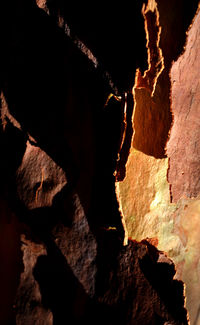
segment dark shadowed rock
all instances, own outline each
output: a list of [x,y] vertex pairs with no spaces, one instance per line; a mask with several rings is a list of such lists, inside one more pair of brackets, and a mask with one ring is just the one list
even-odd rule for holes
[[[4,273],[14,265],[13,272],[8,271],[0,298],[1,302],[8,286],[9,297],[5,302],[5,312],[0,315],[4,324],[12,325],[37,324],[52,325],[75,324],[135,325],[188,324],[185,306],[183,283],[174,279],[175,267],[171,260],[147,241],[138,242],[130,240],[124,247],[125,230],[123,218],[116,193],[116,180],[122,180],[125,175],[125,169],[133,134],[132,117],[134,105],[132,90],[136,68],[140,66],[142,72],[146,66],[146,40],[141,10],[145,1],[135,1],[133,11],[127,3],[119,7],[110,2],[110,7],[102,6],[90,16],[88,3],[81,4],[78,11],[75,4],[62,1],[43,1],[19,0],[0,4],[3,50],[1,54],[2,72],[0,77],[1,97],[1,117],[0,142],[3,154],[0,164],[3,170],[1,190],[2,202],[2,225],[3,233],[1,246],[10,243],[9,249],[0,251],[0,260],[5,261],[6,254],[12,257],[5,266]],[[165,137],[171,121],[167,114]],[[13,214],[9,227],[5,222]]]

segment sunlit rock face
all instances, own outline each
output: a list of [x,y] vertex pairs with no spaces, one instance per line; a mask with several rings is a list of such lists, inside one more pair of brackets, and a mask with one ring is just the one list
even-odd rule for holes
[[[152,62],[149,66],[149,71],[142,77],[139,72],[134,91],[135,103],[133,122],[135,132],[129,157],[126,167],[126,176],[123,182],[119,183],[121,203],[126,222],[128,236],[140,240],[146,238],[161,250],[165,251],[175,262],[177,272],[176,277],[184,281],[186,286],[186,303],[189,313],[191,324],[200,324],[199,305],[200,294],[199,243],[200,220],[199,215],[199,112],[200,105],[199,100],[199,53],[200,40],[199,36],[200,16],[199,10],[195,17],[195,6],[191,9],[191,17],[183,29],[184,21],[181,16],[186,8],[179,2],[175,8],[175,3],[169,2],[170,9],[174,8],[173,14],[161,1],[157,1],[157,12],[154,6],[149,9],[159,16],[157,23],[162,27],[158,44],[164,61],[164,67],[155,83],[154,93],[149,85],[148,75],[152,69]],[[185,47],[183,47],[185,34],[188,29]],[[172,126],[167,123],[172,121]],[[158,63],[158,57],[154,56]],[[155,27],[154,33],[158,32]]]
[[167,146],[167,153],[170,160],[170,166],[168,175],[168,179],[171,186],[171,194],[173,202],[177,201],[182,197],[190,198],[195,197],[200,193],[200,179],[199,181],[200,169],[199,165],[200,157],[200,132],[199,128],[200,102],[199,76],[200,60],[200,36],[199,32],[200,20],[200,13],[198,13],[193,22],[188,32],[186,48],[184,52],[173,65],[171,71],[171,77],[172,89],[171,93],[172,107],[172,112],[174,117],[173,126],[170,133],[170,137]]
[[[0,166],[2,170],[0,192],[0,270],[2,274],[0,296],[0,323],[4,325],[41,325],[86,324],[107,325],[188,325],[188,317],[185,305],[185,289],[182,278],[188,283],[191,276],[191,261],[196,268],[198,237],[188,235],[198,224],[198,198],[193,200],[181,198],[177,203],[172,202],[172,194],[168,180],[169,162],[165,149],[172,120],[170,105],[171,82],[169,74],[172,62],[182,53],[186,32],[198,5],[187,5],[181,1],[135,1],[131,11],[127,0],[120,9],[113,0],[97,9],[92,3],[93,15],[89,11],[91,4],[85,0],[77,9],[76,4],[60,0],[13,0],[0,4],[0,20],[4,49],[1,53],[2,69],[0,77],[1,103],[0,145],[1,153]],[[195,222],[188,224],[188,215],[193,213]],[[193,286],[188,286],[191,292],[194,298]],[[190,314],[192,301],[188,300]],[[177,40],[171,47],[173,37]],[[195,311],[198,305],[192,304]],[[180,23],[177,28],[177,16]]]
[[[170,184],[171,200],[183,206],[175,219],[175,231],[180,237],[181,242],[184,246],[182,261],[182,277],[186,284],[187,303],[189,311],[191,315],[191,324],[200,324],[199,299],[200,301],[200,271],[199,238],[198,234],[200,229],[199,216],[200,202],[198,198],[200,193],[200,184],[199,180],[200,174],[199,164],[200,160],[200,133],[199,128],[200,118],[200,96],[199,83],[200,77],[199,73],[200,69],[200,35],[199,31],[200,23],[200,12],[199,10],[188,32],[187,41],[184,53],[179,58],[173,65],[171,71],[171,77],[172,89],[171,93],[172,111],[174,118],[169,140],[167,146],[167,154],[169,158],[169,163],[168,180]],[[176,222],[177,218],[181,221]]]

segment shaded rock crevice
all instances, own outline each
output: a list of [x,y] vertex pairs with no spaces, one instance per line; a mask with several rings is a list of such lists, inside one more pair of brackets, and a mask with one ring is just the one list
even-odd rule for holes
[[[2,238],[2,246],[12,238],[10,252],[2,251],[2,255],[8,253],[14,271],[4,279],[16,279],[4,304],[9,309],[0,312],[1,323],[12,325],[30,324],[60,325],[64,323],[77,324],[84,321],[89,324],[124,325],[188,324],[187,313],[184,304],[183,283],[174,279],[175,271],[173,263],[162,253],[149,243],[129,240],[124,247],[125,231],[116,193],[116,182],[126,178],[126,166],[131,149],[133,130],[132,117],[134,102],[133,90],[136,68],[145,71],[147,63],[146,38],[142,13],[143,1],[134,2],[133,11],[127,4],[121,7],[121,12],[114,6],[100,8],[101,15],[95,11],[91,18],[87,10],[87,4],[82,5],[83,12],[74,11],[74,5],[61,1],[32,1],[18,0],[0,4],[2,40],[6,50],[1,52],[2,70],[0,81],[2,96],[2,123],[0,131],[2,158],[0,164],[3,171],[1,188],[2,212],[8,204],[10,210],[2,214],[2,223],[8,238]],[[7,281],[0,295],[2,302],[8,285]],[[121,96],[121,101],[115,100],[115,96]],[[163,157],[159,150],[157,157]]]

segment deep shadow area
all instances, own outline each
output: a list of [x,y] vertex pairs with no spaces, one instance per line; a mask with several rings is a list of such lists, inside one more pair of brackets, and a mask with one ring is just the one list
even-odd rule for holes
[[[39,209],[30,213],[25,210],[22,202],[16,202],[15,173],[24,153],[28,133],[37,141],[37,143],[66,173],[70,189],[77,191],[87,217],[91,229],[97,238],[101,228],[116,227],[118,243],[122,243],[124,232],[122,225],[115,194],[115,180],[113,173],[115,169],[121,131],[121,103],[112,100],[104,107],[109,94],[113,91],[101,75],[101,71],[95,70],[88,58],[84,56],[57,26],[54,20],[32,3],[21,1],[1,10],[6,14],[1,21],[4,25],[4,33],[3,38],[6,50],[2,55],[4,64],[1,79],[1,87],[8,105],[9,111],[21,124],[23,132],[13,129],[21,135],[20,139],[7,130],[11,140],[6,142],[5,160],[14,163],[7,150],[15,145],[16,150],[22,147],[18,152],[18,163],[14,165],[11,184],[8,189],[12,209],[16,211],[20,221],[29,225],[46,245],[48,254],[39,258],[35,270],[34,275],[40,286],[43,304],[52,310],[55,324],[62,324],[63,320],[73,318],[73,322],[78,322],[77,318],[86,319],[89,312],[91,322],[93,311],[99,308],[94,306],[87,311],[88,298],[81,286],[73,275],[65,259],[52,241],[46,239],[51,233],[52,228],[58,221],[58,209]],[[107,318],[113,319],[105,304],[103,308]],[[98,312],[99,319],[105,318],[105,314]],[[7,169],[9,174],[11,168],[8,164]],[[103,254],[99,262],[103,264]],[[68,305],[69,314],[65,312]]]
[[146,278],[152,286],[158,293],[161,299],[164,303],[170,315],[172,315],[174,320],[178,322],[186,317],[187,317],[187,313],[184,309],[179,307],[184,305],[184,286],[182,281],[174,280],[174,277],[176,272],[175,267],[172,261],[166,259],[165,261],[161,262],[157,262],[159,257],[159,252],[154,246],[150,244],[145,240],[141,242],[148,246],[148,254],[146,254],[144,258],[140,260],[140,268]]
[[[42,302],[44,307],[51,310],[53,314],[53,324],[58,325],[71,323],[78,324],[83,321],[88,321],[89,311],[93,309],[92,303],[82,287],[73,274],[67,263],[65,258],[50,238],[46,237],[45,241],[47,249],[47,255],[41,256],[38,258],[37,263],[33,271],[34,276],[39,285],[42,296]],[[89,324],[93,324],[90,321]]]
[[2,128],[0,128],[0,146],[1,150],[0,159],[1,181],[0,192],[0,276],[0,321],[2,325],[8,323],[14,325],[15,323],[15,314],[13,311],[13,303],[20,280],[20,275],[23,270],[22,254],[20,244],[20,228],[19,221],[16,215],[15,205],[13,200],[16,196],[15,175],[16,170],[21,162],[25,149],[25,138],[23,133],[7,121],[6,131],[2,132]]
[[[64,31],[58,28],[54,20],[32,3],[22,1],[23,9],[13,7],[11,12],[12,20],[12,29],[8,26],[6,42],[8,46],[2,79],[2,89],[8,104],[9,110],[21,124],[23,130],[35,138],[39,146],[66,172],[69,182],[75,186],[78,192],[86,214],[91,205],[91,191],[95,193],[94,202],[99,200],[102,192],[106,191],[102,201],[106,200],[105,209],[95,217],[97,210],[90,210],[91,220],[95,225],[104,226],[104,223],[119,226],[121,222],[114,193],[113,160],[116,160],[117,154],[116,149],[118,145],[120,133],[120,112],[121,106],[117,103],[112,110],[113,104],[104,109],[107,97],[113,91],[103,78],[100,71],[96,70],[86,56],[81,53],[64,33]],[[104,188],[104,181],[108,176],[107,184]],[[113,218],[113,206],[116,211]],[[93,189],[93,185],[98,188]]]
[[95,6],[93,2],[89,0],[79,3],[77,8],[76,2],[67,2],[63,0],[47,0],[47,6],[49,9],[49,14],[58,22],[58,17],[62,17],[67,24],[71,29],[72,36],[78,37],[94,54],[104,71],[108,71],[115,85],[119,90],[120,93],[131,90],[134,84],[134,79],[136,68],[140,67],[143,72],[147,67],[146,35],[145,35],[143,18],[141,14],[143,3],[147,1],[138,0],[130,1],[126,0],[122,3],[117,3],[112,0],[108,2],[101,2]]
[[[43,306],[52,311],[55,325],[66,323],[77,324],[84,321],[90,324],[134,324],[133,311],[137,311],[137,325],[144,325],[148,314],[149,318],[145,325],[155,325],[162,317],[155,311],[157,304],[163,306],[159,299],[148,306],[156,286],[148,273],[149,259],[144,266],[142,274],[138,265],[138,249],[141,245],[131,244],[127,247],[123,247],[124,231],[115,192],[115,178],[113,174],[116,169],[122,129],[123,103],[112,98],[105,107],[108,97],[115,90],[101,72],[107,69],[123,98],[125,90],[129,92],[130,108],[133,103],[133,99],[130,93],[134,80],[135,69],[139,66],[144,70],[146,63],[146,41],[141,14],[141,1],[135,2],[133,11],[126,5],[119,9],[113,5],[109,8],[102,7],[99,14],[93,16],[91,21],[86,19],[87,6],[72,16],[62,2],[47,1],[50,6],[50,17],[30,0],[19,0],[0,4],[2,39],[5,49],[0,55],[3,63],[0,86],[8,105],[10,112],[21,124],[23,131],[20,135],[20,139],[12,133],[6,146],[14,148],[17,152],[17,161],[14,166],[11,184],[8,189],[11,200],[11,208],[16,211],[20,221],[26,225],[20,231],[25,234],[27,225],[35,236],[30,239],[34,242],[41,241],[45,246],[48,254],[39,256],[33,271],[34,279],[39,283]],[[54,199],[52,207],[35,209],[27,211],[22,202],[17,201],[14,175],[23,155],[28,133],[34,138],[37,145],[46,153],[63,169],[67,176],[67,185]],[[78,195],[90,229],[97,243],[96,262],[97,271],[94,297],[90,299],[60,249],[55,243],[52,231],[59,222],[70,229],[72,225],[74,212],[64,206],[72,192]],[[78,35],[94,53],[100,62],[99,67],[95,68],[91,61],[83,54],[57,24],[58,15],[62,15],[70,23],[74,34]],[[131,108],[129,111],[128,138],[125,138],[122,165],[126,162],[132,129],[130,122]],[[14,161],[7,150],[4,158]],[[147,308],[147,314],[142,311],[144,298]],[[134,30],[138,30],[133,41],[132,34]],[[7,174],[13,168],[8,165]],[[39,181],[35,187],[41,187]]]

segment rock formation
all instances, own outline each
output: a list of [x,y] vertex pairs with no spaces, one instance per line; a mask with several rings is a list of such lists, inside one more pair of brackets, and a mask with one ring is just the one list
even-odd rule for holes
[[[193,232],[194,225],[198,226],[198,138],[198,13],[195,18],[186,39],[186,33],[198,8],[198,0],[189,5],[182,1],[168,1],[168,6],[161,1],[136,1],[131,5],[126,1],[120,8],[112,1],[97,8],[91,3],[70,4],[63,0],[16,0],[0,4],[0,21],[2,34],[1,69],[0,83],[1,93],[0,164],[2,172],[0,192],[1,220],[0,253],[1,267],[0,324],[7,325],[42,324],[46,325],[77,324],[84,321],[88,324],[133,325],[188,324],[188,313],[186,309],[184,280],[187,286],[188,254],[184,255],[182,246],[187,247],[197,270],[198,260],[197,244],[191,243],[192,239],[187,230],[187,211],[194,211],[193,222],[189,228]],[[200,292],[191,285],[185,288],[190,293],[188,308],[193,324],[198,324],[197,301],[192,306],[193,292],[197,298]],[[189,134],[190,123],[195,121],[195,137]],[[188,79],[186,67],[195,72]],[[182,162],[185,168],[178,164],[183,153],[185,158]],[[187,165],[188,152],[192,152],[191,159]],[[187,146],[188,137],[194,140]]]

